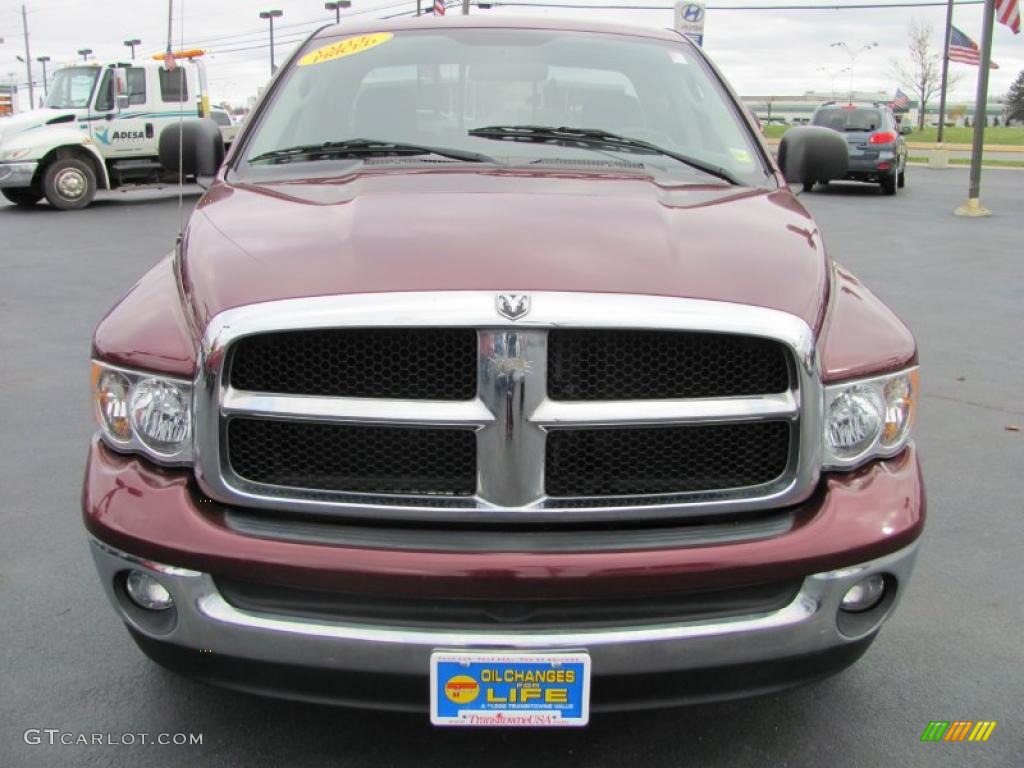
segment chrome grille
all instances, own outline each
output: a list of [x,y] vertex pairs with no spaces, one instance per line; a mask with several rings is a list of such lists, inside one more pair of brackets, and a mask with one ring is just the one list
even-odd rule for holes
[[473,399],[477,389],[476,372],[477,338],[472,328],[373,328],[369,329],[333,329],[262,334],[242,339],[232,351],[230,366],[230,385],[240,390],[263,392],[347,397],[455,400]]
[[780,393],[790,388],[790,373],[785,346],[773,339],[716,333],[665,331],[589,329],[553,329],[548,336],[548,395],[554,400],[619,400],[723,397]]
[[[358,295],[291,300],[230,310],[214,318],[204,340],[205,355],[196,388],[198,479],[206,494],[227,503],[287,511],[402,519],[529,521],[612,520],[704,515],[793,505],[809,496],[818,478],[821,389],[811,331],[799,318],[756,307],[660,297],[534,293],[529,314],[513,322],[499,316],[493,292],[455,292]],[[302,384],[301,355],[286,350],[289,385],[275,386],[271,346],[302,338],[299,348],[345,349],[347,364],[334,363],[342,386],[318,370],[312,392]],[[460,352],[439,366],[412,341],[415,337],[436,351],[458,338]],[[358,364],[357,347],[373,357],[372,373],[341,370]],[[240,351],[252,356],[244,375],[235,371]],[[391,368],[383,347],[399,358]],[[473,340],[473,355],[466,355],[465,338]],[[471,380],[474,392],[456,389]]]
[[471,496],[476,490],[476,440],[472,430],[360,426],[263,419],[233,418],[227,422],[228,454],[233,472],[239,477],[251,482],[284,487],[382,494],[437,494],[455,496]]
[[764,485],[780,477],[788,465],[791,437],[790,425],[782,420],[747,423],[658,427],[554,430],[547,437],[545,474],[546,492],[551,497],[596,496],[634,496],[716,490]]

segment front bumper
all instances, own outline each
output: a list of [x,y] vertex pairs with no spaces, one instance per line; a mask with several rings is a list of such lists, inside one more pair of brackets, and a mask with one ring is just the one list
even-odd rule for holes
[[[179,671],[232,687],[297,698],[411,709],[427,709],[427,674],[431,652],[439,649],[584,650],[590,653],[595,684],[593,705],[596,710],[704,700],[776,690],[835,672],[858,658],[897,603],[908,582],[916,555],[917,543],[881,558],[840,570],[809,575],[795,598],[781,610],[766,614],[634,628],[627,627],[573,632],[457,632],[417,628],[382,627],[243,611],[229,604],[219,593],[210,574],[152,562],[116,550],[93,539],[92,552],[102,582],[111,601],[142,648],[153,658]],[[173,626],[154,629],[129,603],[121,590],[122,574],[131,569],[146,571],[158,579],[174,597],[177,614]],[[873,573],[885,574],[893,591],[853,633],[842,632],[836,622],[842,596],[858,581]],[[632,695],[621,695],[623,677],[634,682]],[[326,688],[314,682],[317,675],[336,682]],[[636,680],[658,681],[654,685],[636,686]],[[677,679],[679,688],[666,684]],[[638,698],[637,689],[649,691]]]
[[[228,525],[224,510],[198,496],[188,471],[159,469],[139,458],[121,456],[93,443],[82,501],[97,569],[108,596],[142,648],[155,659],[182,672],[238,688],[307,699],[418,709],[426,708],[429,654],[435,649],[584,649],[592,655],[594,710],[717,698],[773,690],[836,671],[859,657],[906,589],[924,519],[925,501],[915,449],[855,472],[823,479],[821,492],[795,511],[791,529],[768,538],[636,551],[433,551],[279,539],[244,534]],[[421,596],[530,596],[640,594],[671,590],[696,590],[795,578],[803,580],[798,594],[783,608],[760,614],[575,631],[501,630],[456,631],[419,626],[375,625],[240,609],[225,600],[214,580],[223,576],[320,589]],[[177,614],[173,623],[154,624],[130,605],[122,587],[126,570],[150,571],[174,596]],[[842,631],[836,621],[840,602],[850,585],[872,573],[888,574],[890,595],[867,620]]]
[[31,186],[34,177],[38,166],[38,162],[33,161],[29,162],[0,162],[0,188],[23,188]]

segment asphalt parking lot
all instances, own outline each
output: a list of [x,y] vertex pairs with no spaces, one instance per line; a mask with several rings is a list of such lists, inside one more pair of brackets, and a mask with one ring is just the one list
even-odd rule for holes
[[[894,198],[882,197],[874,187],[839,184],[802,197],[816,216],[832,254],[852,269],[911,325],[920,340],[924,395],[918,435],[928,485],[930,516],[915,576],[900,608],[863,660],[839,676],[808,687],[762,698],[700,707],[597,717],[584,731],[437,731],[422,717],[277,702],[215,689],[168,674],[144,659],[113,614],[96,579],[80,521],[79,494],[87,441],[92,433],[88,392],[89,337],[104,311],[172,244],[178,227],[178,202],[172,191],[107,195],[85,212],[57,213],[43,204],[25,212],[0,201],[0,515],[0,766],[80,765],[581,766],[1020,766],[1024,750],[1024,615],[1019,586],[1024,580],[1024,503],[1021,498],[1024,452],[1024,427],[1024,229],[1024,172],[986,171],[982,200],[996,214],[988,220],[961,220],[950,213],[966,197],[967,171],[910,168],[907,188]],[[203,733],[202,746],[54,746],[25,744],[24,731],[49,728],[76,733]],[[929,720],[998,720],[988,743],[920,743]]]

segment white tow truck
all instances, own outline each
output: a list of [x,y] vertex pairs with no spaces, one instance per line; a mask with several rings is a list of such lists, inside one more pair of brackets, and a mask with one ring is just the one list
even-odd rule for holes
[[178,176],[165,170],[158,161],[158,145],[161,131],[183,118],[209,117],[211,113],[201,49],[155,55],[151,61],[84,63],[56,70],[43,107],[0,120],[0,193],[14,204],[31,207],[45,197],[52,206],[63,210],[85,208],[93,199],[97,190],[177,182]]

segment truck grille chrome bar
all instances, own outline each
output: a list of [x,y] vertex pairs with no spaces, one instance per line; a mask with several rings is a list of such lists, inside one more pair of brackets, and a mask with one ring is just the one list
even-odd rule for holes
[[[195,390],[197,478],[207,495],[232,505],[321,514],[400,519],[539,522],[699,516],[788,506],[808,498],[817,481],[820,462],[821,384],[811,330],[795,316],[759,307],[665,297],[533,292],[529,315],[513,321],[499,315],[491,292],[427,292],[339,296],[283,301],[229,310],[214,318],[207,331]],[[356,364],[344,337],[346,328],[358,333],[356,350],[372,350],[373,330],[382,328],[387,348],[401,352],[400,382],[383,382],[380,397],[329,395],[333,385],[316,355],[326,338],[332,358]],[[302,393],[301,356],[287,355],[289,370],[263,376],[252,358],[245,361],[245,376],[235,375],[233,367],[238,350],[259,350],[259,365],[272,365],[284,339],[299,339],[308,330],[318,341],[298,341],[316,369],[314,392]],[[432,349],[459,349],[453,364],[465,365],[464,335],[468,329],[476,338],[475,370],[444,373],[450,385],[422,379],[436,376],[436,365],[416,368],[422,353],[402,340],[403,330]],[[448,462],[421,461],[408,447],[446,446],[444,430],[474,435],[476,455],[444,448]],[[638,393],[630,373],[650,381],[653,394],[699,392],[701,396],[642,399],[594,399],[594,393]],[[548,394],[551,339],[558,333],[561,400]],[[281,450],[268,435],[286,435],[290,461],[263,460],[262,452]],[[342,374],[363,395],[374,392],[373,376]],[[286,383],[287,392],[253,391],[241,388],[259,380]],[[692,361],[659,358],[673,350],[694,351]],[[429,394],[436,399],[388,398],[391,391]],[[607,334],[612,355],[602,357],[599,342]],[[372,362],[381,377],[389,376],[378,355]],[[467,497],[466,473],[475,474],[475,488]],[[293,424],[293,429],[259,427],[266,422]],[[631,354],[624,343],[642,345],[644,354]],[[581,353],[571,347],[575,337],[587,342]],[[610,383],[589,381],[591,375],[607,375]],[[743,371],[744,356],[750,356],[754,371]],[[462,385],[475,379],[475,394]],[[439,466],[437,479],[423,475]],[[686,376],[679,385],[665,377]]]

